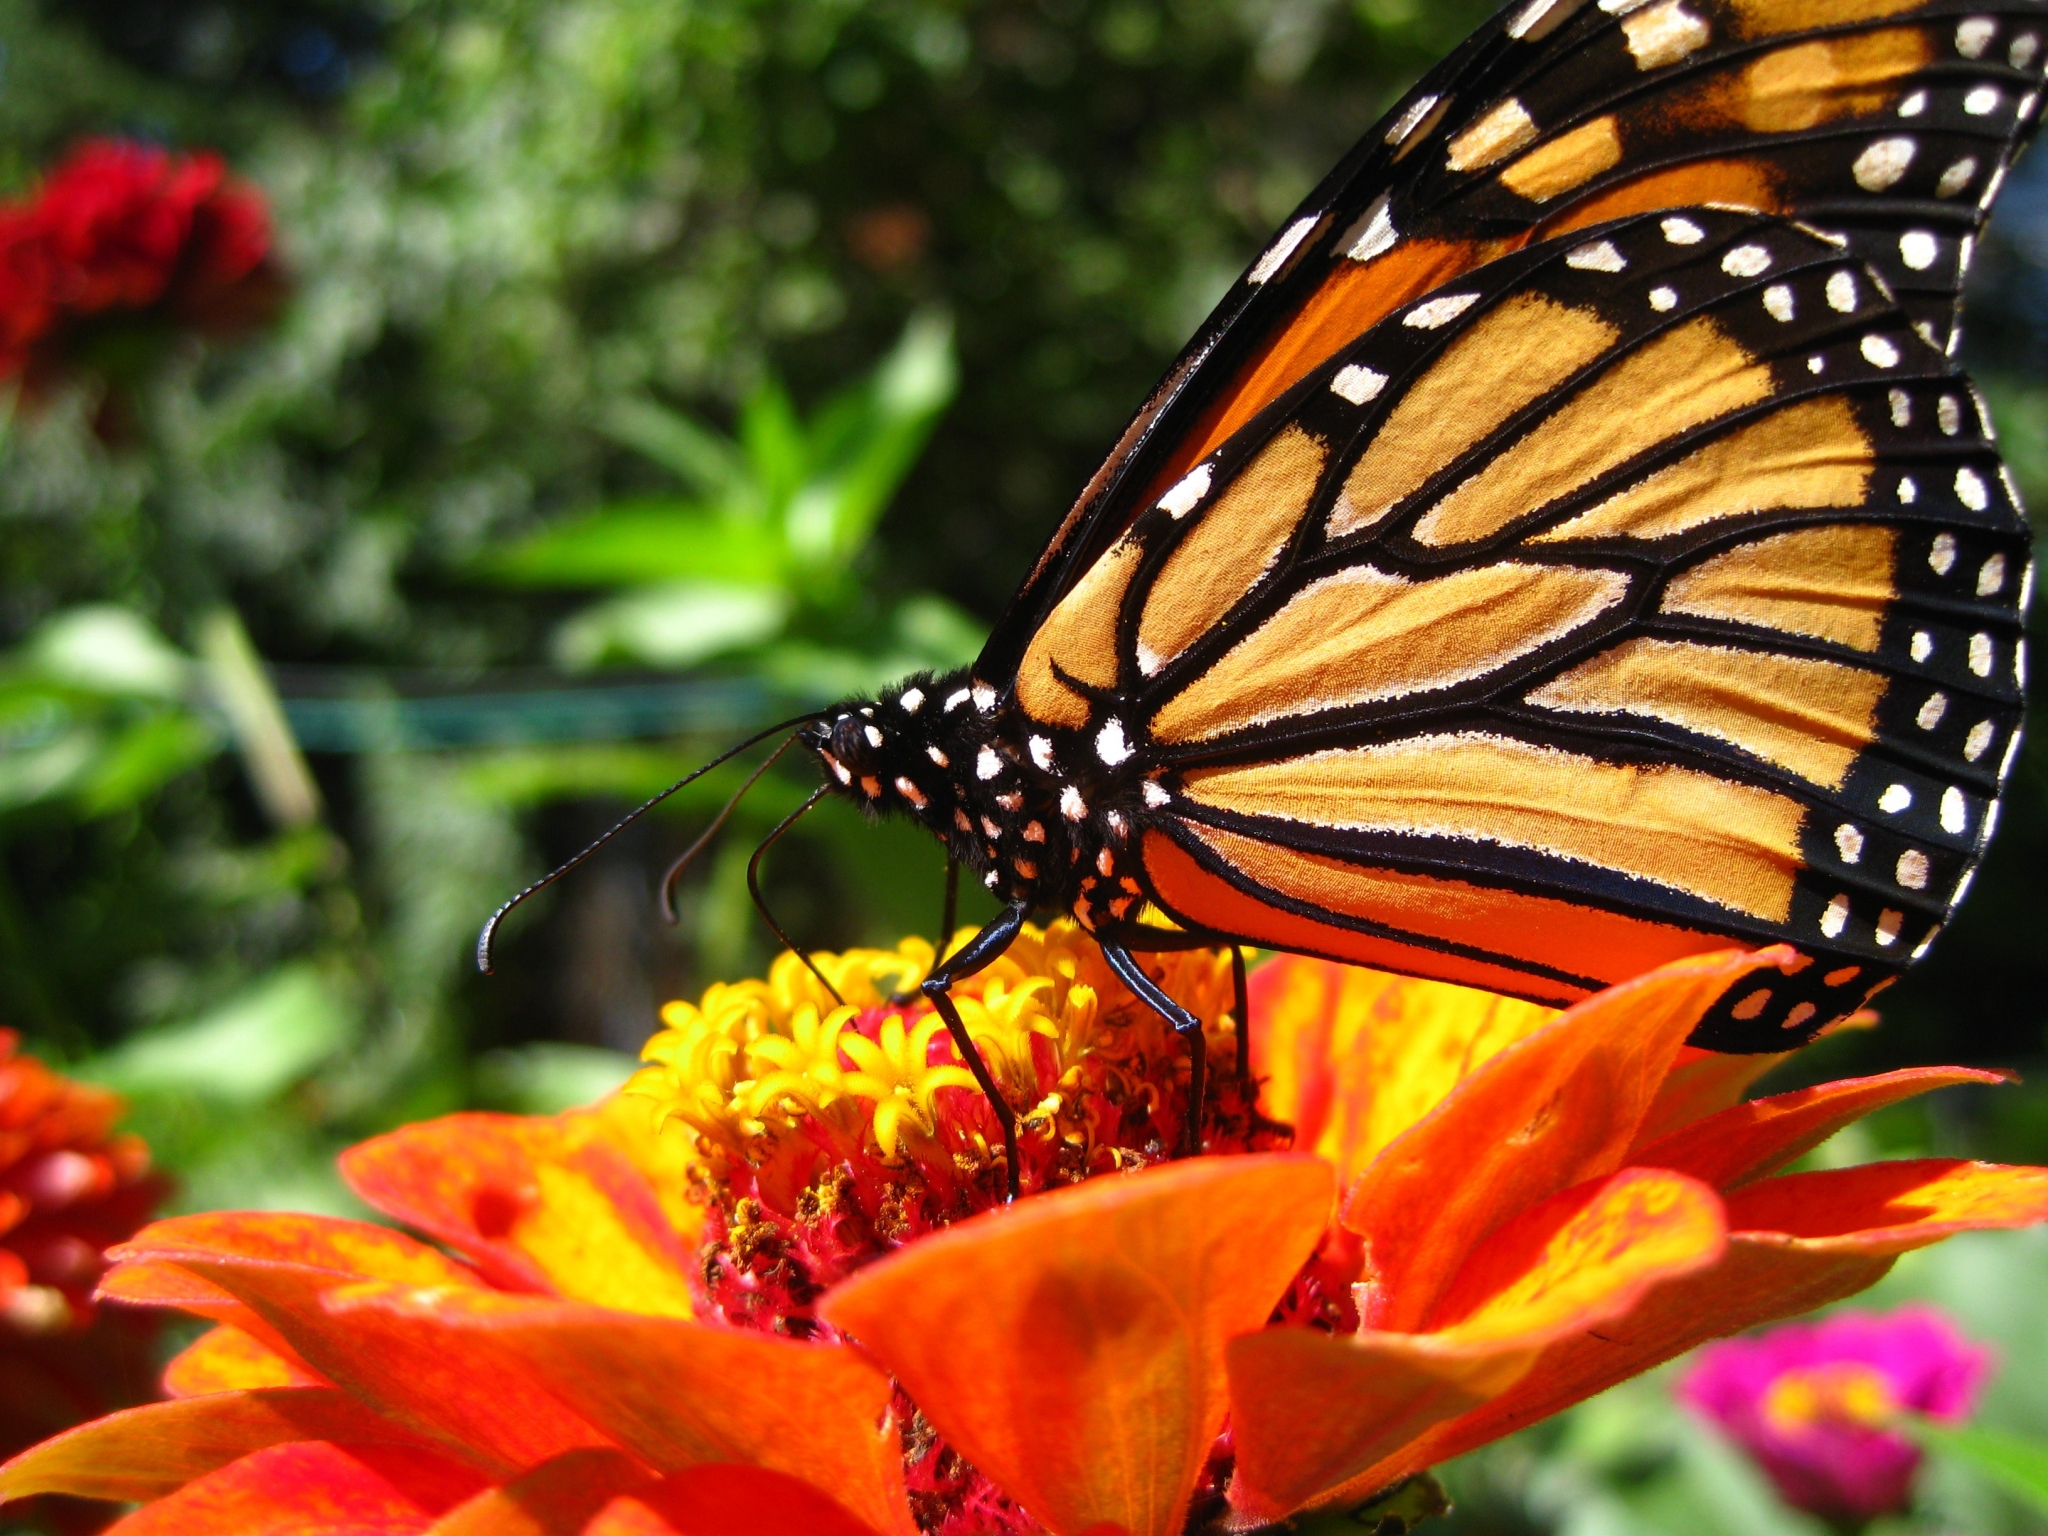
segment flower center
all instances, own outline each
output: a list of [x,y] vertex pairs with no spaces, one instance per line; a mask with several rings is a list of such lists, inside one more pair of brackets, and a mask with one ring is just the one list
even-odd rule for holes
[[[1007,1186],[1001,1129],[941,1020],[916,990],[935,960],[932,945],[912,937],[895,949],[813,956],[845,1002],[839,1005],[793,955],[779,957],[767,979],[711,987],[699,1004],[671,1003],[628,1091],[657,1101],[660,1115],[694,1132],[693,1189],[709,1210],[699,1272],[703,1312],[738,1326],[801,1338],[834,1337],[813,1312],[817,1298],[839,1280],[917,1237],[1002,1204]],[[1043,929],[1028,926],[1005,956],[952,991],[968,1034],[1019,1119],[1020,1186],[1026,1195],[1166,1160],[1182,1137],[1190,1078],[1187,1048],[1166,1023],[1127,990],[1077,924],[1061,919]],[[1256,1085],[1239,1077],[1230,958],[1197,950],[1140,956],[1149,975],[1204,1023],[1212,1072],[1199,1119],[1204,1152],[1228,1154],[1286,1147],[1292,1133],[1256,1113]],[[944,1444],[907,1399],[899,1401],[908,1487],[921,1528],[935,1534],[1036,1529],[982,1475]],[[1322,1327],[1342,1321],[1352,1270],[1320,1259],[1306,1269],[1280,1311]],[[1210,1496],[1218,1494],[1228,1463],[1218,1460]]]
[[1765,1422],[1776,1434],[1794,1436],[1824,1429],[1880,1430],[1890,1425],[1900,1406],[1888,1379],[1874,1367],[1860,1362],[1839,1361],[1785,1371],[1769,1385],[1760,1408]]

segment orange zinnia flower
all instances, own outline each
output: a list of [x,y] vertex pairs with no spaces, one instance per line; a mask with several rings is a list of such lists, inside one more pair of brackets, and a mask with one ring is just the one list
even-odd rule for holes
[[[173,1402],[120,1414],[47,1443],[0,1470],[0,1497],[55,1489],[144,1502],[120,1536],[306,1529],[581,1536],[1054,1532],[1056,1536],[1168,1536],[1211,1523],[1240,1528],[1365,1496],[1715,1337],[1852,1294],[1907,1250],[1962,1230],[2048,1218],[2048,1171],[1940,1160],[1768,1177],[1841,1126],[1887,1102],[1989,1073],[1929,1068],[1738,1103],[1771,1059],[1710,1057],[1682,1045],[1697,1018],[1728,988],[1766,986],[1789,951],[1693,958],[1598,995],[1567,1013],[1311,961],[1281,960],[1254,974],[1258,1104],[1225,1072],[1204,1112],[1205,1157],[1168,1162],[1186,1090],[1184,1055],[1069,925],[1053,924],[963,988],[962,1014],[1024,1121],[1025,1198],[1006,1210],[996,1126],[923,1006],[891,1005],[929,966],[929,945],[818,958],[852,1006],[841,1009],[787,956],[769,976],[672,1007],[631,1092],[550,1120],[459,1114],[356,1147],[343,1169],[364,1199],[458,1255],[365,1223],[260,1213],[160,1222],[120,1250],[104,1294],[217,1321],[168,1371]],[[1164,986],[1208,1022],[1216,1061],[1234,1050],[1228,965],[1200,952],[1153,962]]]

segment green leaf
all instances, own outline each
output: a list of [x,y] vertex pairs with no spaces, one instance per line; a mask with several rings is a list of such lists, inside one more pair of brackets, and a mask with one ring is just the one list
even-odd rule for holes
[[770,508],[783,507],[812,469],[810,447],[790,397],[780,381],[771,376],[763,379],[746,401],[740,417],[740,438],[752,476],[761,491],[763,503]]
[[71,609],[47,621],[26,646],[27,657],[41,675],[84,691],[109,695],[175,699],[183,695],[189,684],[194,665],[139,616],[127,609],[112,605],[94,605]]
[[645,399],[627,399],[614,403],[599,421],[600,429],[620,444],[635,449],[677,475],[705,499],[725,502],[736,494],[746,481],[747,467],[741,452],[732,442],[681,413]]
[[538,1043],[490,1052],[477,1059],[475,1084],[478,1101],[486,1106],[520,1114],[548,1115],[588,1105],[614,1092],[638,1069],[639,1061],[625,1053],[588,1046],[557,1042]]
[[1923,1443],[1967,1463],[2014,1496],[2039,1511],[2048,1514],[2048,1445],[2008,1432],[1981,1426],[1942,1426],[1921,1419],[1908,1426]]
[[681,501],[651,499],[620,504],[546,528],[484,558],[475,569],[490,579],[517,586],[628,586],[683,579],[769,585],[779,581],[786,564],[778,535],[771,529],[721,516]]
[[1367,1536],[1406,1536],[1423,1524],[1451,1513],[1452,1504],[1436,1478],[1426,1472],[1405,1480],[1360,1508],[1344,1513],[1313,1517],[1299,1528],[1303,1536]]
[[224,743],[201,719],[187,713],[163,711],[137,721],[118,734],[82,775],[76,789],[80,808],[89,816],[105,815],[140,803],[170,780],[214,755]]
[[670,668],[685,668],[714,656],[759,645],[780,633],[792,605],[789,596],[778,588],[682,582],[624,594],[578,614],[557,628],[554,647],[558,662],[571,669],[586,669],[614,661]]
[[79,1067],[77,1075],[135,1096],[183,1092],[234,1105],[255,1105],[273,1098],[337,1052],[353,1038],[356,1021],[312,962],[296,962],[277,970],[212,1011],[187,1024],[151,1031]]

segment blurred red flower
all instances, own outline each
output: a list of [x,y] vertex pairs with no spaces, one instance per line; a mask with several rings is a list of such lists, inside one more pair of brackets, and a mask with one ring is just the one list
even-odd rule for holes
[[0,377],[20,377],[32,395],[89,359],[111,332],[172,326],[220,336],[244,330],[268,319],[282,293],[266,205],[256,189],[229,176],[223,158],[209,151],[185,156],[134,141],[95,139],[80,143],[30,198],[0,206]]
[[[155,1395],[154,1320],[130,1310],[101,1314],[92,1297],[106,1266],[104,1250],[129,1238],[146,1222],[165,1190],[140,1139],[112,1134],[123,1103],[112,1093],[65,1078],[33,1058],[16,1055],[16,1035],[0,1029],[0,1455],[10,1455],[56,1432]],[[105,1513],[82,1506],[69,1511],[45,1508],[38,1517],[62,1528],[90,1528],[104,1522]]]
[[1950,1423],[1967,1417],[1991,1364],[1989,1352],[1964,1340],[1945,1316],[1928,1307],[1908,1307],[1887,1315],[1845,1312],[1813,1324],[1793,1324],[1703,1350],[1679,1389],[1682,1399],[1756,1459],[1789,1503],[1840,1525],[1856,1525],[1908,1507],[1922,1452],[1897,1426],[1902,1415],[1917,1412]]

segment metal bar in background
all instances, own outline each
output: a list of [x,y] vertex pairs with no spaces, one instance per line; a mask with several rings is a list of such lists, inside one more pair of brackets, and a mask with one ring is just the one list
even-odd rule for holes
[[[337,753],[660,738],[683,734],[729,732],[755,725],[787,705],[787,696],[753,679],[683,679],[618,685],[588,684],[407,697],[366,691],[350,696],[287,696],[281,702],[293,733],[306,751]],[[287,687],[302,679],[295,675],[282,679]]]

